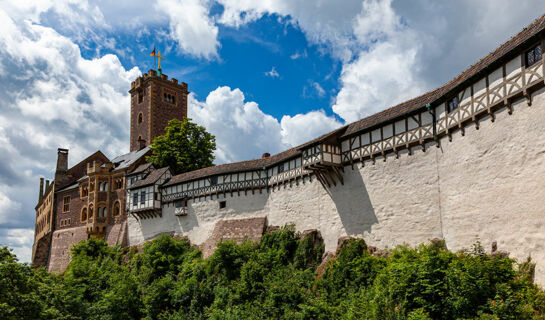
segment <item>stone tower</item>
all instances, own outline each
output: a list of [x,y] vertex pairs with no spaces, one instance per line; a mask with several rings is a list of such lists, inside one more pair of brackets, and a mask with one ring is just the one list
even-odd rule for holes
[[167,125],[169,120],[174,119],[183,119],[187,117],[187,103],[188,87],[186,83],[178,83],[178,80],[173,78],[169,80],[165,74],[158,76],[156,70],[149,70],[148,73],[141,76],[132,82],[130,91],[131,97],[130,141],[130,151],[138,150],[152,143],[154,138],[165,133],[164,129]]

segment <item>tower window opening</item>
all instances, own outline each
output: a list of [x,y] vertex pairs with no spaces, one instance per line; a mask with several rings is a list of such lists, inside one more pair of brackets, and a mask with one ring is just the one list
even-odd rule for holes
[[226,208],[226,201],[220,201],[219,204],[219,209],[223,209]]
[[139,91],[138,94],[138,103],[142,103],[143,101],[144,96],[144,92],[143,91]]
[[139,113],[138,118],[138,124],[141,124],[143,121],[143,114],[141,113]]

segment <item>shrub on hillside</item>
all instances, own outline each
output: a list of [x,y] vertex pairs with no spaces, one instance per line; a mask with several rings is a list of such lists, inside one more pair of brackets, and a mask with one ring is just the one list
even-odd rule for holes
[[414,248],[400,246],[383,255],[371,254],[363,239],[348,239],[336,255],[321,267],[325,271],[318,277],[316,271],[325,250],[317,232],[302,237],[290,226],[265,234],[260,243],[246,242],[239,245],[231,241],[221,242],[211,258],[203,259],[200,250],[191,245],[187,239],[178,239],[164,235],[144,245],[141,252],[122,250],[118,247],[108,247],[104,241],[91,239],[73,247],[71,264],[65,273],[57,276],[18,262],[15,257],[6,247],[0,248],[0,311],[6,319],[34,318],[47,319],[417,319],[545,319],[545,292],[533,284],[533,266],[529,260],[520,264],[506,257],[486,255],[478,242],[471,251],[452,253],[440,241]]

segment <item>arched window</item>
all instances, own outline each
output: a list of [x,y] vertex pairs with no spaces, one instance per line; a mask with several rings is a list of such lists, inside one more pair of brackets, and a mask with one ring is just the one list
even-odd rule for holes
[[105,208],[103,208],[103,217],[107,217],[108,210],[105,206]]
[[103,191],[103,184],[101,181],[99,184],[99,191]]
[[85,206],[82,210],[81,215],[81,221],[84,222],[87,220],[87,209]]
[[98,210],[98,217],[103,217],[103,208],[99,207]]
[[108,191],[108,183],[106,183],[108,182],[104,183],[104,191]]
[[114,204],[113,212],[113,216],[117,216],[120,215],[120,202],[118,201],[117,200]]
[[138,118],[138,124],[141,124],[143,121],[143,114],[141,113],[139,113]]
[[93,217],[93,204],[90,204],[89,206],[88,213],[88,217],[90,217],[88,218]]

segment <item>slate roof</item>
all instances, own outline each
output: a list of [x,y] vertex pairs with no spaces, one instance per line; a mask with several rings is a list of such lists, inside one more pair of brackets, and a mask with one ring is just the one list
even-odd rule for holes
[[130,175],[141,173],[149,169],[153,165],[150,163],[144,163],[146,164],[142,164],[137,167],[132,171],[131,170]]
[[436,89],[367,117],[344,126],[294,148],[282,152],[267,158],[258,159],[218,165],[174,176],[164,185],[166,186],[210,176],[234,172],[253,170],[270,166],[295,156],[301,154],[301,149],[325,140],[357,134],[362,131],[386,122],[394,120],[424,107],[429,103],[440,102],[455,90],[467,85],[478,77],[482,77],[487,69],[491,71],[502,63],[516,50],[520,50],[523,45],[532,38],[536,38],[545,28],[545,14],[532,23],[475,64],[471,66],[446,84]]
[[143,156],[150,150],[149,146],[148,146],[140,150],[135,151],[122,155],[121,155],[111,160],[115,167],[114,171],[122,170],[127,168]]
[[142,187],[154,184],[165,172],[169,170],[168,166],[163,168],[151,171],[145,178],[136,182],[129,187],[129,189],[133,189],[135,188]]
[[62,192],[78,188],[79,184],[78,183],[74,183],[74,184],[69,185],[59,190],[56,190],[55,193]]

